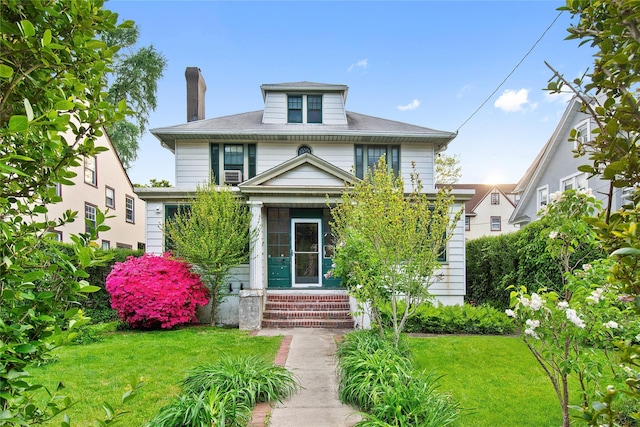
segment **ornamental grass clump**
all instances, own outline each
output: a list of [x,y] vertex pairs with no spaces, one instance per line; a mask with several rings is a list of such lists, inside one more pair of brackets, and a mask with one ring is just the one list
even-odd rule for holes
[[106,280],[106,288],[111,296],[112,307],[117,311],[121,320],[133,328],[150,329],[160,328],[169,329],[175,326],[195,322],[196,307],[208,304],[209,293],[199,276],[191,271],[189,264],[173,257],[168,253],[161,256],[146,254],[138,258],[130,257],[123,263],[116,263]]
[[439,377],[433,372],[428,373],[424,372],[416,374],[409,358],[406,342],[396,348],[393,338],[382,337],[370,331],[358,331],[345,336],[337,351],[339,378],[339,398],[344,403],[352,405],[364,412],[362,421],[356,426],[427,426],[440,427],[452,424],[459,417],[459,405],[447,395],[438,393],[436,389]]
[[228,427],[245,426],[250,418],[253,405],[262,402],[281,402],[298,391],[299,385],[294,375],[284,367],[273,365],[253,355],[237,358],[223,358],[215,364],[199,366],[190,370],[187,377],[182,384],[183,395],[166,406],[145,426],[150,427],[201,426],[224,426]]

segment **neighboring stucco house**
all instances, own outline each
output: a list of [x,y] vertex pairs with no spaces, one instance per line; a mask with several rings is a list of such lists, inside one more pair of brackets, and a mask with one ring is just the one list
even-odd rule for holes
[[[556,192],[571,189],[590,189],[595,196],[603,201],[603,205],[606,206],[609,188],[609,181],[604,180],[597,176],[589,178],[588,174],[578,170],[578,166],[590,163],[587,156],[574,158],[575,142],[569,142],[571,129],[576,129],[584,142],[592,139],[592,132],[595,125],[590,116],[580,111],[580,101],[575,97],[569,103],[554,132],[516,186],[513,192],[521,197],[509,221],[510,224],[523,226],[537,219],[539,210],[550,202],[550,195]],[[622,205],[622,191],[616,190],[613,195],[612,206],[614,210]]]
[[95,146],[105,147],[109,150],[81,159],[81,164],[70,169],[77,174],[71,180],[74,186],[57,185],[56,190],[63,201],[48,206],[48,218],[59,218],[67,210],[77,211],[78,215],[75,221],[50,230],[58,236],[58,240],[69,243],[71,234],[77,234],[87,232],[87,220],[95,223],[97,210],[104,212],[113,217],[105,219],[105,224],[112,228],[107,231],[101,231],[98,235],[98,243],[105,249],[119,248],[132,249],[145,249],[145,204],[135,193],[131,182],[106,132],[95,140]]
[[[454,184],[450,186],[456,190],[474,190],[475,194],[470,200],[465,203],[465,239],[470,240],[485,236],[490,236],[509,233],[518,230],[519,226],[510,224],[508,222],[517,204],[517,195],[512,192],[517,184]],[[445,186],[439,184],[437,187]]]
[[[253,226],[260,231],[251,249],[249,265],[235,269],[228,283],[233,296],[227,298],[220,311],[219,323],[237,324],[245,330],[266,326],[326,326],[307,312],[276,313],[278,300],[291,305],[297,302],[326,300],[337,304],[338,298],[348,298],[338,279],[323,277],[331,268],[334,241],[330,226],[330,210],[326,203],[335,203],[347,185],[362,176],[384,154],[389,166],[410,182],[411,163],[415,162],[427,193],[434,194],[434,155],[445,149],[456,134],[345,111],[348,89],[346,85],[304,82],[261,85],[264,110],[210,119],[204,118],[204,94],[206,86],[198,68],[190,67],[186,69],[187,87],[187,124],[151,129],[163,146],[175,153],[176,175],[174,188],[137,188],[136,192],[147,204],[147,252],[162,253],[165,249],[163,227],[165,219],[174,214],[179,204],[186,202],[200,183],[228,184],[245,198],[253,216]],[[465,263],[464,224],[461,219],[447,247],[440,280],[430,290],[445,304],[462,304],[465,291]],[[457,207],[472,196],[470,191],[459,191]],[[353,326],[353,320],[335,324]]]

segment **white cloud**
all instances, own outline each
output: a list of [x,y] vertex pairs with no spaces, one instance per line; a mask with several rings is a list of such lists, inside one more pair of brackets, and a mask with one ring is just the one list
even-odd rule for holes
[[468,84],[467,84],[460,88],[459,90],[457,94],[456,93],[456,98],[462,98],[466,93],[472,89],[472,86]]
[[353,64],[352,64],[348,67],[348,71],[350,72],[357,68],[359,68],[366,69],[368,66],[368,59],[365,58],[365,59],[360,60]]
[[571,100],[574,94],[570,91],[565,91],[567,92],[553,93],[549,92],[545,92],[544,98],[546,102],[555,103],[559,103],[565,105]]
[[523,106],[529,103],[528,99],[528,95],[529,91],[523,88],[517,91],[513,90],[505,90],[499,98],[495,101],[494,106],[507,112],[515,112],[523,110]]
[[402,105],[397,107],[400,111],[414,110],[418,108],[420,106],[420,102],[418,99],[414,99],[413,101],[406,105]]

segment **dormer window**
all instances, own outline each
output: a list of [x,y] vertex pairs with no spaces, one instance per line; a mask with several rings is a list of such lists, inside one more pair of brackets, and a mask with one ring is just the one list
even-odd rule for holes
[[322,123],[322,95],[288,95],[287,102],[288,111],[287,112],[287,117],[288,123],[301,123],[318,124]]
[[322,96],[316,95],[313,96],[309,95],[307,97],[307,123],[322,123]]
[[302,123],[302,95],[294,95],[296,96],[288,95],[288,123]]

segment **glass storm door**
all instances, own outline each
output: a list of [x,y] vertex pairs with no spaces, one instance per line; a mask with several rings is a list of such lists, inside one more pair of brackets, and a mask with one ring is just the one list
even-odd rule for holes
[[321,219],[292,219],[293,257],[292,264],[293,287],[300,287],[321,286],[321,256],[320,252],[321,246]]

